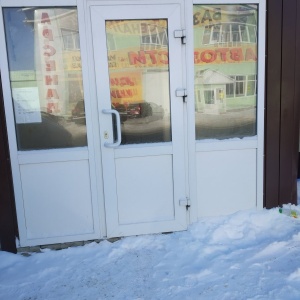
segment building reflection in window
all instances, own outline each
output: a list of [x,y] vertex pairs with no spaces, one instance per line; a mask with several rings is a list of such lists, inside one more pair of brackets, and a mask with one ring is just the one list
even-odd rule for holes
[[196,139],[200,140],[207,139],[217,139],[240,138],[256,135],[256,114],[257,92],[257,5],[194,5],[194,64],[196,127]]
[[84,99],[82,81],[81,64],[77,12],[76,8],[46,8],[31,7],[26,8],[4,8],[4,19],[12,95],[13,100],[18,150],[27,150],[76,147],[87,146],[87,141],[85,119]]

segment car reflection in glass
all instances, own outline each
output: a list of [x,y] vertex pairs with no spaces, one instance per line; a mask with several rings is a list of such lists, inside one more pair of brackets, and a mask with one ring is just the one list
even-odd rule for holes
[[17,124],[16,128],[17,132],[18,140],[18,146],[19,150],[36,150],[41,149],[64,148],[74,147],[74,142],[71,133],[65,128],[64,123],[64,119],[45,112],[41,112],[41,122]]
[[120,120],[122,124],[126,121],[128,117],[127,116],[127,109],[125,105],[121,104],[112,104],[112,109],[117,110],[120,116]]
[[87,146],[86,124],[85,120],[84,101],[80,100],[76,104],[72,112],[71,118],[65,115],[57,115],[47,112],[41,111],[41,122],[17,124],[16,128],[17,132],[19,150],[35,150],[59,148],[82,147]]
[[[156,143],[159,142],[167,142],[171,140],[171,136],[170,119],[169,114],[166,116],[164,109],[162,106],[152,102],[137,102],[128,104],[129,105],[115,103],[111,104],[111,108],[119,112],[121,124],[122,144]],[[78,125],[85,125],[85,121],[84,100],[79,100],[72,111],[72,121]],[[115,116],[112,114],[113,130],[113,134],[116,139],[117,133],[117,126]]]
[[164,111],[163,107],[152,102],[142,102],[138,103],[133,103],[128,105],[127,112],[128,118],[142,118],[149,117],[147,121],[152,121],[162,119],[164,116]]
[[133,144],[148,143],[169,142],[171,138],[170,115],[165,113],[164,107],[153,102],[137,102],[135,103],[130,103],[127,107],[127,119],[122,126],[122,144]]
[[84,100],[79,100],[76,104],[73,110],[72,111],[72,115],[71,119],[77,124],[85,124],[86,122],[85,111],[84,104]]

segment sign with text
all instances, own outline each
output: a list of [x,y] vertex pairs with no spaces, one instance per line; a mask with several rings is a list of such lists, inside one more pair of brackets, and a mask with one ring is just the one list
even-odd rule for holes
[[39,95],[38,88],[32,87],[28,88],[12,88],[12,92],[14,107],[15,118],[16,124],[33,123],[38,123],[42,122],[40,108]]
[[128,103],[141,101],[143,99],[142,86],[142,76],[141,72],[137,71],[138,72],[121,72],[119,73],[115,72],[110,74],[110,85],[111,103],[117,103],[124,104]]

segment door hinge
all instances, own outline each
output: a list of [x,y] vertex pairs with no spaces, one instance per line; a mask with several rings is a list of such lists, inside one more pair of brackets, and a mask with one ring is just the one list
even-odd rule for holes
[[186,102],[187,92],[187,90],[185,89],[176,89],[175,93],[176,97],[181,97],[183,98],[183,102]]
[[174,33],[174,38],[181,38],[181,40],[182,44],[186,44],[186,30],[184,29],[180,30],[175,30]]
[[191,205],[190,203],[190,199],[187,197],[184,198],[179,200],[179,205],[181,206],[185,206],[187,211]]

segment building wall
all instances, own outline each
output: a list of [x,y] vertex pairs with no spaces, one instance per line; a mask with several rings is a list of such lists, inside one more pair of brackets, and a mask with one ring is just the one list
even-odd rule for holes
[[287,203],[297,203],[297,188],[296,184],[297,176],[297,171],[299,131],[299,95],[300,63],[297,54],[300,48],[300,30],[299,26],[300,14],[300,6],[298,1],[294,0],[285,1],[281,0],[267,0],[267,42],[266,65],[266,103],[265,158],[265,207],[269,208],[278,206]]

